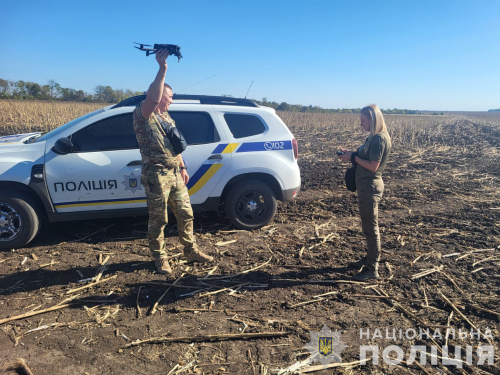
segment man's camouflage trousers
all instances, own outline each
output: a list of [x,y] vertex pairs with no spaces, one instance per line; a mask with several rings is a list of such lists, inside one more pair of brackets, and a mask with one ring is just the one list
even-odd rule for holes
[[177,220],[178,233],[180,242],[185,249],[196,248],[195,238],[193,234],[193,211],[191,205],[187,187],[186,187],[179,171],[149,166],[143,169],[142,176],[142,180],[146,195],[149,212],[148,234],[149,246],[154,259],[167,256],[165,248],[164,233],[164,229],[168,222],[168,218],[167,205],[171,209]]

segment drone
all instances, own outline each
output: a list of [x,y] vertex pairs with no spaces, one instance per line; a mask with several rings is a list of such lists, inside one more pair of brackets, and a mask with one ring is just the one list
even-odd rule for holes
[[145,46],[147,47],[151,47],[151,45],[143,44],[134,42],[134,44],[137,44],[141,47],[133,46],[136,48],[142,51],[146,51],[146,56],[148,56],[152,54],[155,54],[158,50],[163,49],[167,49],[169,53],[169,55],[174,55],[178,57],[178,62],[180,62],[180,60],[183,56],[181,55],[180,48],[179,46],[170,44],[154,44],[153,48],[144,48]]

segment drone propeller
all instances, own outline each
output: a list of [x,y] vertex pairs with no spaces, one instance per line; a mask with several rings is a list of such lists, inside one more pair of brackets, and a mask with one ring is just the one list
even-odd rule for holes
[[141,51],[144,47],[145,46],[151,47],[151,45],[144,44],[135,42],[132,43],[137,44],[141,46],[139,47],[134,46],[134,47],[140,49]]
[[146,51],[146,56],[149,56],[150,54],[154,54],[156,53],[156,49],[147,48],[143,48],[146,46],[151,47],[151,45],[137,43],[135,42],[133,43],[141,45],[139,46],[141,47],[133,46],[136,48],[142,51]]
[[146,48],[134,46],[133,47],[138,49],[142,51],[157,51],[154,49]]

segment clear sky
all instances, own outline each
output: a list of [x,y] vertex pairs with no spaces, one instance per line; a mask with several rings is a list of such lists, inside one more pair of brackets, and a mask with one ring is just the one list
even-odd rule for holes
[[158,66],[153,57],[132,48],[132,42],[178,44],[184,57],[179,64],[176,58],[170,58],[167,79],[176,92],[214,75],[211,79],[183,92],[187,94],[226,95],[244,97],[252,81],[249,97],[293,104],[318,105],[327,108],[352,108],[374,103],[383,108],[402,108],[426,110],[457,110],[480,111],[500,107],[500,0],[338,1],[233,1],[204,0],[150,1],[0,0],[0,78],[11,80],[26,80],[44,84],[52,78],[62,86],[90,92],[98,85],[108,85],[115,89],[145,90],[154,78]]

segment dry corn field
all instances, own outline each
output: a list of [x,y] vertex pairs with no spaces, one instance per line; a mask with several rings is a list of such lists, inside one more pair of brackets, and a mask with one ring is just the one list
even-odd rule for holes
[[14,100],[0,100],[0,136],[33,132],[47,132],[72,120],[85,114],[104,107],[107,104],[97,103],[54,102],[40,101]]
[[[27,357],[32,370],[36,375],[71,374],[290,374],[308,373],[321,375],[342,374],[500,374],[500,115],[385,115],[394,146],[384,175],[385,189],[379,212],[382,242],[381,279],[376,282],[362,283],[351,281],[355,271],[348,264],[364,255],[365,240],[360,228],[356,194],[346,191],[342,177],[347,166],[334,156],[338,147],[357,148],[365,139],[356,114],[309,114],[282,112],[281,117],[298,140],[302,187],[296,199],[278,205],[278,212],[271,225],[252,232],[233,230],[222,213],[207,212],[195,215],[195,232],[200,248],[216,258],[214,265],[186,264],[180,257],[175,219],[167,226],[165,235],[177,281],[173,283],[155,272],[147,244],[147,218],[132,218],[43,223],[41,232],[27,248],[0,253],[0,320],[34,310],[59,309],[27,318],[3,321],[0,326],[0,361]],[[0,127],[2,134],[47,130],[103,105],[2,101]],[[317,363],[308,362],[309,353],[304,347],[311,339],[310,331],[319,332],[325,324],[331,331],[341,331],[341,341],[348,347],[341,352],[342,361],[326,370]],[[377,364],[360,364],[360,346],[377,346],[382,350],[392,344],[402,347],[405,361],[390,366],[380,358]],[[404,339],[397,332],[418,329],[441,329],[442,337]],[[454,356],[454,346],[462,346],[463,368],[443,363],[445,345]],[[493,345],[495,362],[478,366],[477,346]],[[411,346],[425,346],[427,363],[407,362]],[[78,282],[102,272],[102,283],[83,290]],[[458,337],[459,330],[470,332],[470,328],[492,333],[487,337]],[[437,347],[439,362],[432,366],[430,360],[431,347]],[[465,358],[465,346],[474,347],[471,364]],[[444,327],[452,327],[458,334],[446,338]],[[396,330],[395,339],[387,339],[385,331]],[[237,335],[241,340],[223,341],[228,334]],[[360,330],[370,329],[370,339],[360,336]],[[382,337],[372,337],[375,329],[380,329]],[[265,333],[267,337],[250,337]]]

